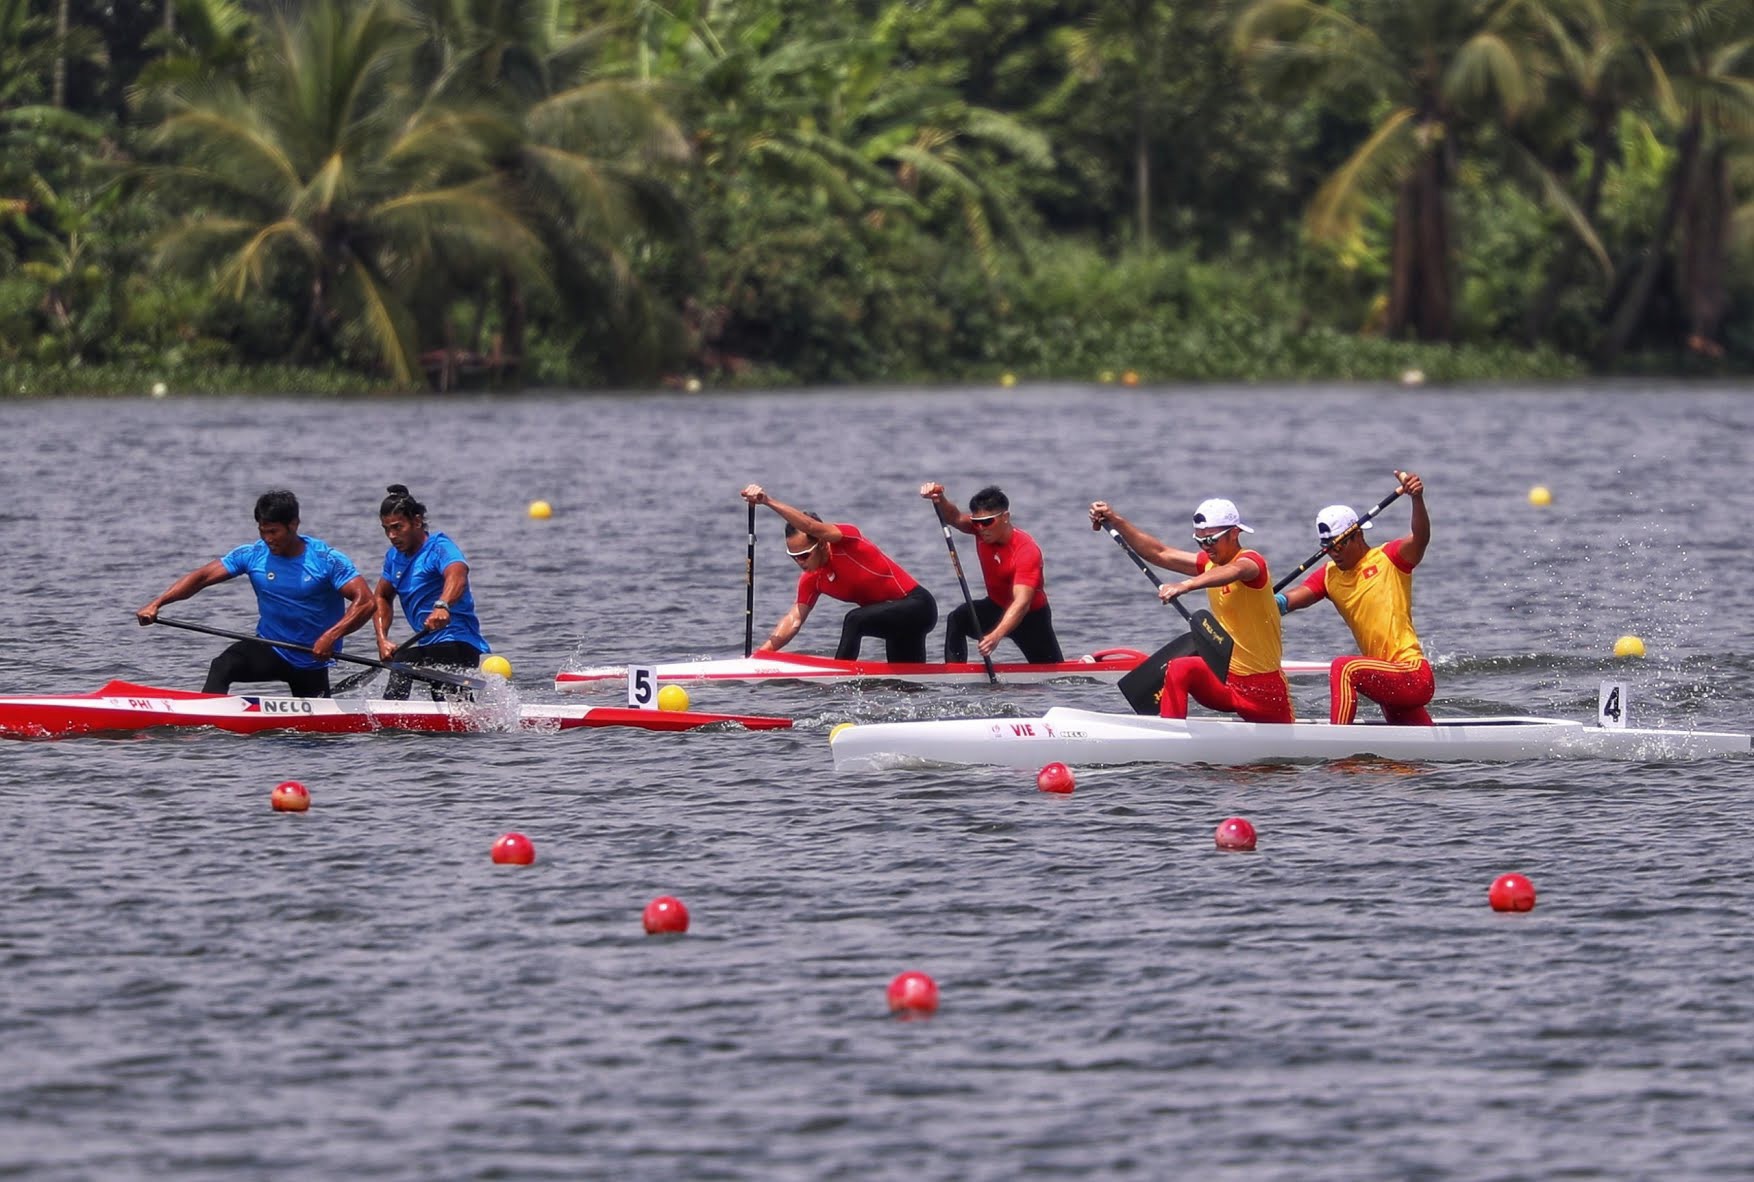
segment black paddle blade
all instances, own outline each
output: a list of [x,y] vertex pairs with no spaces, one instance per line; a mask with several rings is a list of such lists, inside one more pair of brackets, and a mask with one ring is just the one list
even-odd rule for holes
[[1143,715],[1158,715],[1167,666],[1171,660],[1198,654],[1221,681],[1226,681],[1235,641],[1208,611],[1201,610],[1190,615],[1191,631],[1176,638],[1158,650],[1120,679],[1118,686],[1134,712]]
[[1193,635],[1187,632],[1160,648],[1121,678],[1117,686],[1136,714],[1151,716],[1158,716],[1168,661],[1184,656],[1193,655],[1196,651]]
[[1197,651],[1220,681],[1227,681],[1234,647],[1234,640],[1209,611],[1201,610],[1193,613],[1190,621],[1192,638]]

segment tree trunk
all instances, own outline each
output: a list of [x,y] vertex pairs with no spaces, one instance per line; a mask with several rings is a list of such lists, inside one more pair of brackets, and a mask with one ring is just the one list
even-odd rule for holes
[[[1580,249],[1577,243],[1568,238],[1562,246],[1540,294],[1525,317],[1525,343],[1531,348],[1537,345],[1551,323],[1563,291],[1570,279]],[[1586,222],[1594,226],[1606,177],[1608,158],[1613,148],[1618,109],[1596,108],[1590,142],[1592,161],[1580,209]]]
[[57,0],[56,21],[57,47],[52,72],[52,86],[51,105],[57,108],[64,108],[66,103],[67,60],[65,50],[65,40],[70,30],[70,0]]
[[1397,198],[1391,257],[1391,290],[1385,330],[1390,337],[1404,336],[1410,328],[1423,341],[1449,340],[1453,334],[1453,306],[1450,292],[1449,239],[1443,177],[1442,146],[1440,142],[1420,157],[1411,176],[1401,183]]
[[1421,297],[1418,320],[1419,338],[1428,341],[1450,341],[1453,336],[1453,313],[1449,266],[1450,244],[1441,146],[1426,157],[1419,172],[1419,242]]
[[1150,213],[1149,135],[1147,125],[1147,104],[1144,85],[1142,78],[1137,94],[1135,114],[1135,141],[1136,231],[1137,247],[1142,252],[1149,253],[1152,248]]
[[1724,145],[1712,146],[1702,163],[1700,182],[1684,217],[1678,281],[1688,323],[1688,347],[1708,355],[1721,355],[1721,346],[1714,340],[1728,303],[1727,284],[1730,220],[1735,205]]
[[163,29],[167,36],[175,34],[175,0],[164,0]]
[[504,300],[503,321],[504,333],[501,354],[501,362],[507,372],[515,375],[519,373],[524,354],[526,330],[526,305],[519,281],[509,270],[502,273],[502,287]]
[[1669,196],[1664,212],[1637,271],[1618,306],[1614,307],[1598,353],[1601,364],[1611,364],[1619,358],[1635,330],[1643,319],[1677,225],[1692,202],[1699,162],[1702,128],[1698,114],[1689,117],[1678,142],[1679,156],[1671,179]]

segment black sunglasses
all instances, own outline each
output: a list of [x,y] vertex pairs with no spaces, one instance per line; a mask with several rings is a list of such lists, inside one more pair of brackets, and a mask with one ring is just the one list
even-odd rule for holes
[[1199,546],[1204,549],[1210,549],[1215,546],[1228,535],[1229,529],[1205,536],[1194,535],[1194,539]]
[[983,517],[970,517],[969,520],[976,528],[985,528],[996,522],[1003,512]]

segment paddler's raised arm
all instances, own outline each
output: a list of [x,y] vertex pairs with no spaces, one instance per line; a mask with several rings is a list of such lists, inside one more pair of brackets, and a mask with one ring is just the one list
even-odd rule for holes
[[233,577],[221,561],[216,559],[181,577],[161,594],[136,612],[137,621],[143,626],[155,623],[158,611],[164,604],[184,600],[206,588],[228,580]]
[[1401,541],[1400,554],[1409,569],[1418,565],[1422,559],[1431,537],[1431,527],[1425,502],[1423,481],[1417,474],[1403,470],[1398,470],[1394,473],[1398,482],[1397,491],[1412,497],[1411,534]]
[[1111,526],[1137,554],[1151,565],[1186,575],[1194,575],[1197,570],[1197,554],[1172,547],[1128,521],[1107,502],[1098,500],[1092,503],[1089,510],[1089,517],[1093,531]]
[[752,484],[745,487],[740,494],[745,501],[752,505],[765,505],[771,509],[791,526],[817,542],[836,543],[845,537],[835,525],[817,520],[799,509],[771,498],[760,485]]
[[944,522],[952,528],[964,533],[971,534],[975,533],[975,529],[968,516],[949,496],[941,482],[923,482],[919,494],[941,508]]

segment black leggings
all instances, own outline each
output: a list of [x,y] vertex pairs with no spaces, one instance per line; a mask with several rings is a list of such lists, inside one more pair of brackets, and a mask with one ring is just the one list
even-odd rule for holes
[[[471,645],[457,640],[415,647],[395,658],[396,663],[412,666],[446,666],[473,670],[479,662],[481,653]],[[410,696],[412,681],[407,675],[392,672],[382,697],[391,700],[405,700]],[[472,697],[467,690],[460,687],[455,689],[431,685],[431,696],[434,701]]]
[[926,638],[936,623],[938,612],[935,600],[925,588],[917,586],[902,598],[854,608],[846,613],[836,658],[842,660],[858,660],[862,637],[869,636],[882,638],[886,643],[886,660],[892,663],[924,663],[926,659]]
[[257,640],[235,642],[212,661],[203,688],[204,693],[227,694],[234,682],[285,682],[295,697],[330,697],[330,687],[327,667],[305,668],[292,665],[265,642]]
[[[945,663],[961,663],[969,660],[969,637],[979,638],[996,626],[1004,614],[1004,609],[990,597],[972,602],[979,627],[970,627],[968,604],[957,607],[946,620]],[[1015,628],[1006,637],[1017,644],[1026,662],[1033,664],[1060,663],[1064,658],[1052,624],[1051,605],[1044,604],[1042,608],[1026,613]]]

